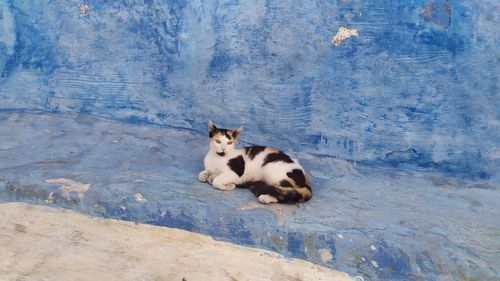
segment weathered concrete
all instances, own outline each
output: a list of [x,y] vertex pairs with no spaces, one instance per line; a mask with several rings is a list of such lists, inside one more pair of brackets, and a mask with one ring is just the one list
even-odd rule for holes
[[[275,251],[285,256],[306,259],[318,264],[372,280],[497,280],[499,276],[500,231],[499,186],[497,182],[480,180],[473,181],[447,177],[442,174],[417,171],[408,171],[356,165],[340,160],[291,151],[312,174],[314,195],[310,202],[294,206],[278,205],[264,206],[256,202],[256,198],[247,190],[220,191],[197,181],[197,174],[202,168],[202,159],[208,148],[206,134],[201,135],[194,131],[114,122],[89,115],[35,114],[31,112],[1,112],[0,120],[0,201],[18,201],[51,206],[60,206],[96,216],[178,228],[209,235],[216,239]],[[253,132],[243,132],[242,141],[251,139],[244,135]]]
[[133,281],[210,281],[264,280],[275,281],[323,280],[328,281],[353,281],[347,274],[295,259],[287,259],[272,252],[244,247],[225,242],[216,241],[206,236],[176,229],[139,224],[109,219],[93,218],[60,208],[50,208],[21,203],[0,204],[0,281],[65,281],[69,280],[82,281],[86,280]]

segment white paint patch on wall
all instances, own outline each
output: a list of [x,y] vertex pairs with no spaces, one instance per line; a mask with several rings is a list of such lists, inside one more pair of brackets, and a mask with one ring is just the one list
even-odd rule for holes
[[359,37],[358,36],[358,30],[356,29],[349,29],[344,27],[340,27],[336,34],[332,39],[332,44],[336,46],[338,46],[345,40],[353,36]]
[[52,179],[46,179],[45,182],[50,183],[62,184],[59,188],[63,193],[64,197],[69,197],[69,194],[72,192],[78,193],[79,198],[83,198],[85,192],[87,192],[90,188],[91,184],[87,184],[81,183],[71,179],[61,178],[56,178]]
[[85,4],[86,3],[81,3],[80,6],[79,11],[80,9],[80,14],[83,15],[87,14],[90,10],[90,9],[89,5]]
[[134,197],[137,202],[143,203],[147,201],[143,196],[141,193],[136,193],[135,192]]
[[0,6],[4,6],[1,12],[0,23],[0,44],[5,46],[6,51],[7,55],[12,55],[14,52],[14,48],[16,41],[16,34],[14,28],[15,27],[14,22],[14,18],[11,12],[7,7],[6,1],[0,1]]
[[217,241],[207,236],[177,229],[140,224],[116,220],[90,217],[68,210],[20,203],[0,204],[0,244],[3,248],[0,252],[0,276],[6,280],[16,280],[20,278],[32,280],[66,281],[70,275],[73,280],[106,280],[110,281],[143,280],[218,280],[222,281],[241,280],[272,280],[276,281],[297,280],[323,280],[350,281],[354,280],[345,273],[313,264],[303,260],[285,258],[274,252],[245,247],[225,242]]

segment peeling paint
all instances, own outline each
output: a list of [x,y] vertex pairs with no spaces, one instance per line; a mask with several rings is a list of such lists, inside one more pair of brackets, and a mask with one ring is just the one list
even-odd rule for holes
[[274,246],[278,249],[285,249],[287,245],[286,241],[281,237],[274,235],[271,237],[271,241]]
[[136,193],[135,192],[134,197],[137,202],[143,203],[147,201],[143,196],[141,193]]
[[426,5],[425,5],[423,9],[422,15],[425,21],[434,23],[437,26],[443,28],[449,28],[451,24],[451,17],[452,13],[450,5],[448,0],[438,0],[434,2]]
[[80,198],[83,198],[84,194],[84,193],[88,191],[91,185],[92,184],[87,184],[81,183],[71,179],[61,178],[55,178],[53,179],[46,179],[45,182],[50,183],[62,184],[61,185],[58,189],[62,191],[64,197],[68,198],[70,194],[70,193],[74,192],[77,193]]
[[316,252],[315,242],[314,244],[315,239],[313,235],[307,235],[304,239],[304,248],[306,255],[310,257],[314,255],[315,250]]
[[81,2],[79,9],[81,15],[86,15],[90,10],[90,8],[88,4],[82,3]]
[[332,260],[333,259],[333,255],[331,253],[328,249],[322,248],[324,249],[320,249],[318,252],[322,261],[325,263],[326,263]]
[[50,192],[45,201],[47,203],[52,203],[54,198],[54,192]]
[[358,30],[356,29],[349,29],[344,27],[340,27],[336,34],[332,39],[331,41],[333,45],[338,46],[345,40],[353,36],[359,37],[358,36]]
[[99,212],[105,213],[107,211],[105,207],[98,204],[94,204],[93,206],[95,209],[101,211]]

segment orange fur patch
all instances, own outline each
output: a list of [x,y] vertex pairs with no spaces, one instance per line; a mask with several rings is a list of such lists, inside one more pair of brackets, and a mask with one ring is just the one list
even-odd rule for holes
[[270,153],[274,153],[279,152],[279,150],[275,148],[271,147],[267,147],[263,150],[266,152]]
[[298,193],[302,195],[304,201],[310,199],[312,196],[312,192],[308,189],[306,187],[302,187],[300,188],[295,188],[295,189]]

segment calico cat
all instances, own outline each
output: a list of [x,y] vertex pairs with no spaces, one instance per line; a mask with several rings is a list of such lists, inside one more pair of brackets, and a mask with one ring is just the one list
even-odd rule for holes
[[210,141],[210,148],[204,159],[205,170],[199,173],[198,179],[203,182],[211,183],[215,189],[232,190],[236,187],[249,188],[262,204],[277,203],[301,203],[310,199],[312,195],[309,177],[297,160],[291,158],[283,152],[271,147],[257,146],[245,147],[239,150],[235,147],[237,139],[243,128],[225,129],[217,128],[210,119],[208,125]]

